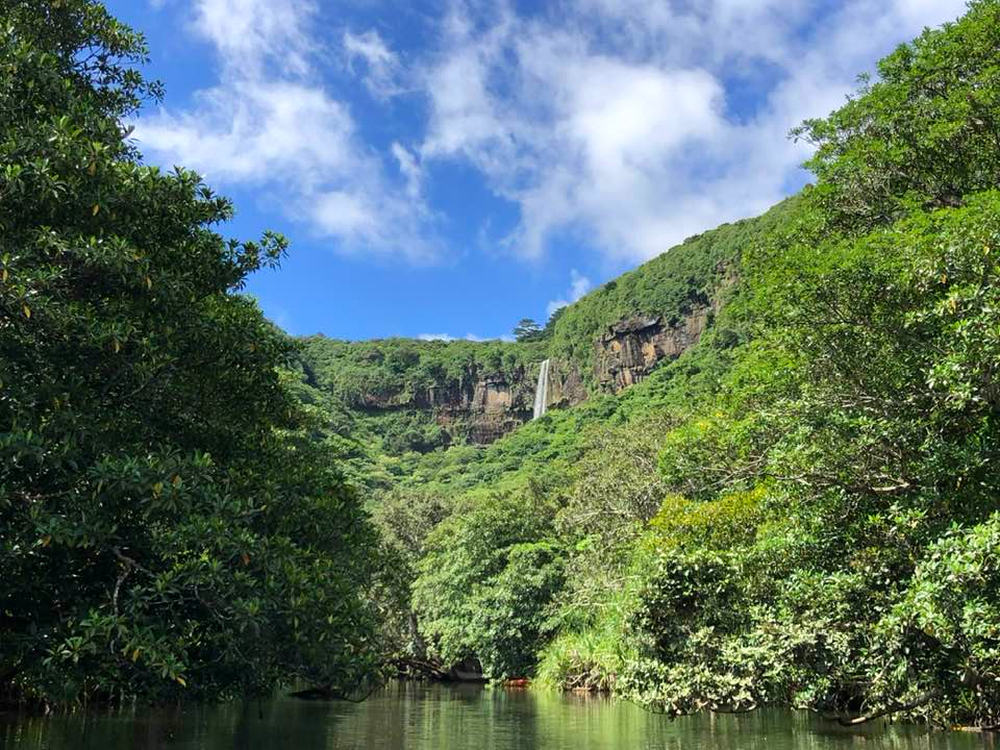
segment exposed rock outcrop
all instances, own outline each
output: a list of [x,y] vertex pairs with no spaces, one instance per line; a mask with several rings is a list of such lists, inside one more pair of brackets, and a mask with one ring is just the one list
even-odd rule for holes
[[470,367],[458,381],[435,385],[414,391],[370,392],[354,395],[351,406],[370,412],[380,412],[406,410],[430,412],[432,419],[454,437],[463,437],[476,445],[488,445],[531,419],[534,393],[534,374],[519,367],[507,377],[482,374]]
[[582,402],[588,398],[588,391],[578,368],[574,365],[568,365],[557,360],[552,360],[549,376],[549,383],[547,403],[547,409],[560,408],[567,408]]
[[488,445],[531,419],[533,403],[533,379],[520,368],[510,380],[496,376],[481,377],[469,382],[456,399],[437,405],[435,416],[438,423],[444,427],[464,432],[470,443],[477,445]]
[[617,392],[644,379],[658,363],[666,359],[674,359],[696,343],[709,323],[715,308],[709,303],[696,307],[689,315],[670,326],[661,317],[649,316],[634,317],[620,321],[607,329],[595,343],[595,380],[602,389]]

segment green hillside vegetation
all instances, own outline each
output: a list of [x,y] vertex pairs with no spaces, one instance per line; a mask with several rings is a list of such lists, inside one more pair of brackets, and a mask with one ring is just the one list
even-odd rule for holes
[[[693,305],[726,300],[736,286],[741,251],[756,244],[792,215],[800,200],[797,196],[783,202],[760,217],[725,225],[693,238],[560,310],[541,334],[525,342],[424,341],[401,339],[349,342],[315,336],[299,339],[298,364],[302,381],[294,386],[302,402],[317,407],[325,426],[320,437],[339,447],[344,470],[356,485],[375,492],[397,486],[415,488],[434,486],[447,494],[494,485],[509,473],[511,482],[528,475],[563,477],[579,451],[580,432],[588,425],[603,422],[619,411],[641,411],[660,398],[657,390],[670,379],[660,377],[618,400],[598,392],[592,380],[594,343],[613,323],[640,315],[658,317],[672,325],[691,312]],[[444,428],[436,421],[427,402],[429,394],[457,393],[479,378],[497,378],[525,389],[530,403],[540,362],[548,357],[577,366],[588,381],[593,397],[575,409],[551,411],[539,425],[528,424],[487,450],[470,448],[462,421]],[[683,363],[691,378],[710,388],[724,368],[689,356]],[[736,329],[716,326],[706,337],[726,339],[722,349],[735,345]]]
[[578,365],[585,378],[592,379],[594,341],[611,326],[624,319],[642,316],[660,317],[667,325],[676,325],[692,312],[693,307],[723,300],[738,272],[742,252],[782,224],[795,209],[798,199],[792,198],[776,206],[761,217],[724,225],[686,240],[683,244],[606,284],[563,310],[550,329],[551,342],[547,349],[548,355]]
[[534,676],[541,686],[605,689],[669,714],[783,705],[808,708],[851,723],[892,715],[944,725],[1000,725],[1000,513],[996,373],[1000,351],[997,259],[1000,241],[1000,2],[978,0],[960,22],[927,32],[880,62],[878,77],[829,118],[808,122],[796,134],[816,144],[816,185],[761,219],[734,224],[690,241],[567,309],[549,330],[548,352],[585,365],[595,334],[620,317],[635,314],[683,315],[687,305],[725,289],[725,305],[697,346],[620,395],[595,396],[574,409],[552,412],[483,450],[460,447],[401,458],[406,467],[375,515],[387,542],[405,560],[401,602],[408,601],[417,627],[397,642],[401,652],[446,664],[476,654],[491,678]]
[[[529,408],[540,362],[548,357],[578,368],[592,394],[599,392],[594,381],[594,342],[613,325],[632,316],[652,316],[675,326],[696,307],[725,300],[736,282],[741,252],[781,225],[799,204],[797,196],[778,205],[761,217],[728,224],[689,239],[676,248],[600,287],[579,301],[556,312],[545,328],[521,341],[423,341],[403,338],[350,342],[315,336],[301,338],[298,359],[303,383],[297,387],[303,402],[323,405],[330,416],[327,431],[352,440],[369,457],[366,467],[350,474],[366,487],[385,487],[384,479],[371,485],[372,464],[403,462],[395,472],[405,483],[415,470],[423,476],[471,455],[474,462],[494,460],[461,450],[447,456],[405,457],[406,453],[428,454],[437,449],[467,444],[467,426],[460,422],[444,428],[433,418],[430,401],[459,393],[479,379],[496,379],[519,386],[527,395]],[[468,487],[482,483],[476,476],[457,479]],[[530,444],[535,430],[515,440]]]
[[[423,341],[408,339],[348,342],[317,336],[300,339],[298,366],[302,373],[301,397],[309,403],[324,403],[331,415],[327,431],[368,446],[382,460],[409,452],[425,453],[455,443],[468,442],[469,423],[459,418],[443,426],[436,421],[431,407],[451,402],[460,407],[463,398],[470,398],[474,384],[480,379],[493,379],[531,389],[540,362],[546,357],[544,342],[462,341]],[[356,476],[364,486],[371,484],[360,470]]]
[[317,336],[302,339],[302,360],[309,383],[333,395],[349,406],[363,407],[376,398],[390,399],[398,406],[412,405],[415,399],[432,389],[459,389],[477,376],[494,376],[509,379],[520,377],[523,369],[539,363],[546,356],[543,342],[464,341],[423,341],[411,339],[392,339],[356,342],[339,341]]

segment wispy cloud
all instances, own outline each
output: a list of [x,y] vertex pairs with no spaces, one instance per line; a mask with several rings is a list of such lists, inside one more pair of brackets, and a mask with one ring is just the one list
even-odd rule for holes
[[385,99],[403,92],[405,88],[401,83],[401,64],[397,53],[390,49],[378,33],[372,29],[359,35],[345,30],[342,42],[348,65],[355,74],[361,76],[370,93],[378,98]]
[[477,342],[498,341],[496,340],[509,341],[514,341],[513,335],[507,335],[491,337],[485,337],[470,333],[460,337],[444,333],[435,334],[431,333],[424,333],[417,336],[418,340],[452,342],[462,340]]
[[[785,136],[801,120],[830,112],[854,88],[856,75],[899,42],[963,13],[966,0],[698,0],[583,0],[549,3],[527,16],[510,0],[451,0],[444,15],[428,21],[427,43],[400,53],[374,28],[322,30],[315,0],[172,0],[173,7],[189,9],[189,30],[213,44],[219,64],[218,83],[197,93],[191,108],[163,110],[139,121],[136,134],[150,159],[194,167],[223,184],[247,185],[342,251],[396,256],[418,263],[441,255],[445,245],[435,231],[452,216],[470,213],[464,204],[435,204],[437,166],[451,162],[477,171],[489,191],[518,210],[516,224],[481,233],[480,242],[494,247],[493,235],[518,258],[543,258],[557,239],[568,239],[616,267],[654,256],[690,235],[726,221],[762,212],[804,178],[798,167],[809,151]],[[375,145],[341,91],[337,75],[352,75],[383,105],[378,108],[392,123],[387,144]]]
[[418,340],[429,341],[438,341],[449,342],[459,340],[456,337],[445,333],[422,333],[417,336]]
[[[193,0],[190,29],[213,44],[220,64],[219,84],[196,93],[193,107],[180,112],[165,109],[137,121],[136,136],[149,159],[163,163],[177,163],[194,168],[219,183],[251,185],[319,236],[333,239],[337,248],[346,252],[372,252],[424,261],[434,256],[437,248],[431,225],[432,215],[420,197],[416,161],[401,145],[390,154],[380,155],[361,139],[348,105],[330,94],[314,62],[321,44],[313,34],[317,6],[308,0]],[[369,59],[369,76],[387,76],[393,57],[377,37],[350,37],[353,50]],[[385,160],[398,161],[398,178],[386,168]]]
[[580,274],[576,269],[571,269],[571,284],[564,298],[550,301],[547,306],[547,314],[549,317],[558,310],[571,304],[577,301],[589,292],[592,287],[591,281],[586,277]]

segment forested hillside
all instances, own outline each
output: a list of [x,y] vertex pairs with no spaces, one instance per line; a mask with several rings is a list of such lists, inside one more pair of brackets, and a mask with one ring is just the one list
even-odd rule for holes
[[[792,198],[758,218],[725,225],[692,238],[642,266],[598,288],[579,301],[556,312],[545,328],[525,341],[423,341],[406,339],[348,342],[317,336],[301,339],[297,357],[302,380],[295,387],[301,401],[318,409],[324,426],[319,437],[337,446],[352,482],[372,490],[425,482],[429,473],[445,472],[467,487],[480,484],[474,472],[448,469],[457,464],[488,462],[509,449],[499,444],[495,450],[470,450],[472,446],[484,448],[530,421],[540,365],[547,358],[552,364],[546,399],[549,410],[561,411],[594,398],[599,403],[648,377],[659,366],[674,360],[696,344],[704,331],[714,329],[716,316],[737,287],[741,255],[792,216],[800,199]],[[599,405],[575,411],[572,418],[591,421],[590,412],[605,415]],[[527,446],[525,435],[511,441]],[[565,417],[553,412],[551,419],[558,421]],[[548,439],[529,427],[529,434]]]
[[[580,379],[582,396],[480,448],[457,437],[431,449],[389,453],[375,428],[355,444],[384,474],[369,498],[398,577],[386,587],[389,635],[399,664],[447,666],[475,656],[489,678],[534,677],[539,686],[609,690],[670,714],[781,705],[810,708],[848,723],[890,715],[946,724],[1000,724],[1000,514],[996,373],[1000,348],[997,256],[1000,228],[1000,2],[978,0],[960,22],[927,33],[883,59],[877,76],[829,118],[806,122],[794,135],[815,144],[815,185],[763,216],[695,237],[565,309],[531,348],[437,345],[508,379],[531,378],[544,357]],[[309,342],[304,361],[311,364],[325,348],[324,373],[309,380],[355,408],[347,383],[365,381],[360,362],[374,346]],[[455,382],[455,371],[427,369],[423,355],[390,379],[393,395]],[[416,346],[401,341],[377,344],[385,361]]]

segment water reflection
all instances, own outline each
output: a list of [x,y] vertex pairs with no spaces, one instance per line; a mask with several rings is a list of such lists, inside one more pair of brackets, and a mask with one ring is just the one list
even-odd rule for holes
[[263,704],[125,711],[101,715],[58,717],[49,719],[0,716],[0,750],[267,750],[290,748],[301,750],[502,750],[521,748],[544,750],[766,750],[962,750],[996,746],[992,738],[963,733],[935,733],[916,728],[870,726],[860,730],[846,730],[805,713],[763,711],[737,716],[709,714],[672,721],[629,705],[600,698],[486,689],[476,686],[454,688],[401,683],[392,685],[360,704],[298,701],[282,698]]

